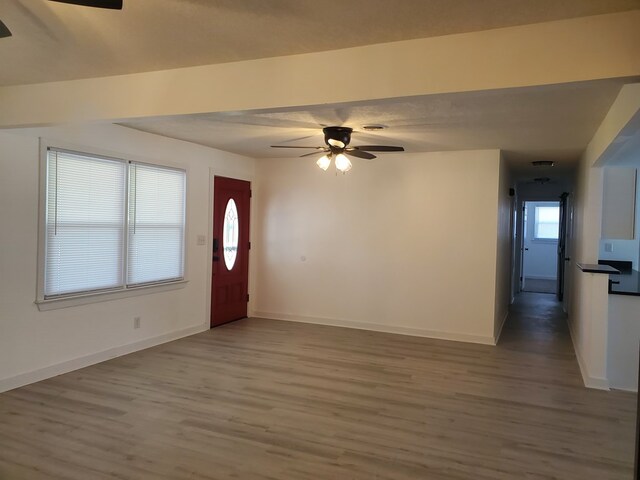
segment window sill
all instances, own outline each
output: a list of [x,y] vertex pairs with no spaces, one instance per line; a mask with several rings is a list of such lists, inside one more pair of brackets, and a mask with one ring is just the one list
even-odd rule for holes
[[185,287],[188,282],[188,279],[160,284],[141,286],[118,291],[82,294],[52,299],[45,299],[34,301],[40,311],[44,311],[53,310],[102,302],[143,295],[180,289]]

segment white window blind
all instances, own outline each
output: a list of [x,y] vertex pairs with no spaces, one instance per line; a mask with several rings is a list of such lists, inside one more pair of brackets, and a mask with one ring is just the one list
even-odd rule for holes
[[135,285],[184,279],[185,184],[185,171],[132,162],[129,167],[129,204],[127,285]]
[[44,271],[43,288],[45,300],[82,293],[121,290],[131,287],[184,279],[184,256],[186,173],[182,170],[144,164],[51,148],[47,150],[46,169]]
[[126,163],[120,161],[49,149],[47,156],[47,175],[45,269],[44,290],[45,298],[74,293],[123,287],[124,279],[123,270]]

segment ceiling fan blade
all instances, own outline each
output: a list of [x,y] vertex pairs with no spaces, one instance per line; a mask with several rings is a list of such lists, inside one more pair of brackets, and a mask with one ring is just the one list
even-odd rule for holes
[[306,135],[306,136],[294,138],[287,140],[286,140],[282,143],[291,143],[303,140],[306,140],[315,136],[317,135]]
[[299,149],[309,149],[324,150],[324,148],[323,147],[303,146],[294,146],[276,145],[271,145],[271,148],[280,148]]
[[387,152],[397,152],[404,151],[403,147],[396,146],[376,145],[362,145],[360,146],[354,146],[351,148],[362,151]]
[[353,149],[351,150],[347,150],[344,152],[348,155],[349,155],[365,159],[373,159],[377,158],[376,156],[370,153],[361,150],[357,150]]
[[56,2],[97,8],[114,9],[121,10],[123,7],[123,0],[49,0]]
[[0,38],[4,38],[12,36],[12,34],[8,27],[1,21],[0,22]]
[[327,152],[324,150],[322,151],[318,151],[305,154],[301,155],[300,154],[300,158],[305,157],[316,155],[317,155]]

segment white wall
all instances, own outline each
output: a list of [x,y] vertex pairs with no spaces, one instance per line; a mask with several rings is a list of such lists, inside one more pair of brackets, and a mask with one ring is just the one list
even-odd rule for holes
[[515,197],[509,197],[509,189],[511,185],[509,172],[505,161],[501,153],[499,173],[498,207],[497,212],[498,217],[496,267],[495,308],[494,331],[494,337],[497,342],[508,313],[512,295],[511,286],[512,258],[514,237],[513,236],[513,214],[515,207]]
[[609,387],[619,389],[637,391],[638,383],[638,360],[640,340],[640,298],[635,296],[609,295],[608,313],[609,319],[607,368]]
[[[0,225],[0,322],[0,391],[76,368],[120,354],[208,328],[209,246],[196,246],[196,235],[209,232],[210,199],[209,182],[210,169],[221,175],[252,179],[255,161],[243,157],[112,125],[91,127],[44,129],[14,133],[0,133]],[[36,290],[38,221],[39,135],[89,151],[94,149],[117,156],[180,166],[187,169],[187,274],[189,282],[182,289],[49,311],[39,311],[35,304]],[[133,316],[141,316],[141,329],[133,330]]]
[[[640,297],[634,296],[609,295],[608,302],[608,335],[607,368],[608,381],[611,388],[636,391],[638,387],[638,352],[640,340]],[[614,260],[631,260],[636,271],[640,265],[640,176],[636,185],[635,238],[631,240],[601,239],[600,246],[599,258]],[[638,118],[640,114],[640,110],[634,115],[635,123],[632,129],[636,136],[635,141],[624,144],[617,148],[611,162],[605,164],[619,164],[625,167],[640,168],[640,148],[638,144]],[[606,243],[611,243],[614,252],[605,252],[604,248]],[[626,133],[629,128],[628,123],[622,134],[627,138],[631,137]]]
[[625,143],[618,138],[620,133],[640,109],[640,84],[633,84],[624,86],[585,151],[580,162],[574,199],[574,213],[571,243],[572,258],[571,267],[573,275],[569,324],[574,345],[584,381],[587,386],[598,388],[609,388],[607,361],[609,345],[608,337],[609,329],[609,296],[607,292],[608,275],[581,273],[575,266],[575,262],[590,263],[597,263],[600,245],[603,189],[603,175],[601,166],[606,164],[608,157],[614,154]]
[[[640,263],[640,176],[637,177],[636,194],[635,223],[635,234],[633,240],[608,239],[604,238],[600,239],[599,248],[599,259],[612,260],[619,260],[632,261],[633,269],[638,270]],[[608,253],[605,249],[606,244],[610,244],[612,251]],[[638,167],[640,167],[640,151],[638,154]]]
[[387,155],[372,161],[355,160],[353,170],[345,175],[321,171],[311,159],[261,159],[257,164],[256,192],[260,199],[256,234],[257,288],[255,314],[264,317],[314,322],[487,343],[494,342],[496,283],[496,236],[500,156],[498,151],[467,151],[438,153]]
[[[525,229],[524,247],[529,250],[524,250],[524,268],[523,270],[526,288],[526,278],[555,280],[557,277],[557,252],[558,244],[557,240],[534,240],[535,211],[535,206],[553,205],[546,202],[526,202],[527,212],[527,219]],[[558,206],[558,201],[554,203]]]
[[588,148],[580,163],[574,199],[573,237],[571,239],[571,250],[574,254],[566,270],[571,269],[572,283],[571,302],[568,321],[575,350],[585,385],[594,388],[608,388],[606,361],[607,350],[608,310],[607,275],[580,272],[575,263],[597,263],[601,221],[603,177],[601,168],[593,167],[594,156]]

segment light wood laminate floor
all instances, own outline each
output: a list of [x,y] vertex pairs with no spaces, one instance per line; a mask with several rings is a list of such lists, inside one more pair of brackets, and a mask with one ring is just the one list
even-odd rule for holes
[[584,389],[565,323],[551,295],[521,294],[497,347],[460,343],[348,329],[257,319],[245,320],[18,389],[0,395],[0,479],[264,479],[563,479],[631,480],[634,448],[635,394]]

